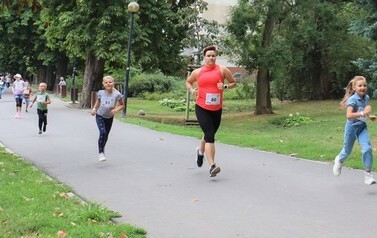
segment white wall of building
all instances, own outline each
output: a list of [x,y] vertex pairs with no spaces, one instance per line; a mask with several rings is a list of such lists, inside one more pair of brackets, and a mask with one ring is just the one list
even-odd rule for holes
[[229,15],[230,7],[235,5],[237,2],[237,0],[205,0],[208,4],[208,9],[207,11],[203,13],[203,17],[208,20],[212,21],[212,20],[216,21],[221,24],[224,24]]

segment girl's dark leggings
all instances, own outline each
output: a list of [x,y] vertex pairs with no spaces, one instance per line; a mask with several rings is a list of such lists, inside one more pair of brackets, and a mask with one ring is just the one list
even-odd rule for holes
[[15,99],[16,103],[16,107],[21,107],[22,105],[22,101],[23,99],[21,95],[17,95]]
[[195,107],[196,116],[200,126],[204,134],[204,139],[206,143],[214,143],[215,141],[215,135],[220,125],[222,112],[222,109],[221,109],[217,111],[212,111],[204,109],[197,105]]
[[104,153],[105,146],[108,139],[108,136],[110,132],[112,125],[113,121],[113,117],[109,118],[105,118],[97,114],[96,117],[96,122],[99,130],[99,134],[98,145],[99,153]]
[[44,126],[44,128],[47,124],[47,114],[48,110],[45,110],[37,109],[38,117],[39,119],[38,124],[39,126],[39,130],[42,130],[42,126]]

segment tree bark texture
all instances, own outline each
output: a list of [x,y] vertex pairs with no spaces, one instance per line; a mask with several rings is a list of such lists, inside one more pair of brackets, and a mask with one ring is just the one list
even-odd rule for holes
[[60,77],[64,77],[65,81],[66,80],[69,60],[67,57],[62,55],[63,56],[59,57],[56,67],[56,72],[55,87],[59,82]]
[[[272,107],[270,91],[269,72],[269,67],[264,61],[258,69],[257,80],[256,102],[255,115],[269,114],[273,114]],[[268,14],[265,22],[264,27],[262,42],[262,49],[266,49],[270,46],[272,39],[272,35],[274,27],[276,21],[276,17],[269,10],[269,14]]]
[[[312,52],[310,52],[312,71],[311,80],[312,78],[312,89],[311,100],[322,100],[330,98],[330,86],[329,75],[326,57],[325,52],[326,47],[325,43],[317,43],[314,48]],[[316,19],[316,27],[318,32],[322,32],[324,28],[324,22],[321,16],[317,16]]]
[[330,97],[330,85],[328,72],[326,69],[326,65],[325,60],[321,51],[317,50],[316,52],[312,54],[312,62],[313,66],[312,75],[312,88],[313,90],[311,95],[311,99],[314,100],[320,100],[329,99]]
[[33,83],[37,85],[40,83],[44,82],[47,83],[47,90],[49,91],[53,91],[54,87],[54,71],[52,66],[42,66],[39,70],[36,78]]
[[90,108],[91,106],[91,99],[92,91],[96,91],[100,89],[102,85],[102,79],[104,72],[104,67],[105,61],[104,59],[100,59],[96,57],[93,51],[91,51],[87,53],[83,84],[82,93],[82,99],[80,105],[81,108]]

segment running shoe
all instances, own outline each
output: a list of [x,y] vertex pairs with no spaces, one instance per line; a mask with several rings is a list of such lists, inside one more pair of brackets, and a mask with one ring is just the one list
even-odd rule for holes
[[369,185],[376,184],[376,181],[373,176],[370,172],[364,172],[365,174],[365,184]]
[[38,134],[42,134],[42,130],[39,130]]
[[202,155],[201,156],[199,152],[200,150],[198,146],[196,149],[197,156],[196,163],[197,161],[197,166],[200,167],[204,164],[203,163],[204,154]]
[[210,177],[214,177],[221,171],[220,167],[216,166],[216,164],[215,164],[211,166],[210,171]]
[[101,162],[106,161],[106,157],[105,157],[104,153],[99,153],[99,159],[97,159]]
[[341,173],[342,166],[342,162],[340,160],[338,156],[337,156],[334,161],[333,172],[333,173],[335,176],[339,176]]

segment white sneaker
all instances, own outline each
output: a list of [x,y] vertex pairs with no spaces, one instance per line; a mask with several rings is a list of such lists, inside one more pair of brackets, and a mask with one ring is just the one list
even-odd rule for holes
[[99,153],[99,159],[97,159],[101,162],[106,161],[106,157],[105,157],[104,153]]
[[370,172],[364,172],[365,176],[365,184],[369,185],[376,184],[376,181],[373,176]]
[[342,165],[342,161],[341,163],[338,156],[337,156],[334,161],[333,172],[334,176],[339,176],[341,173]]

